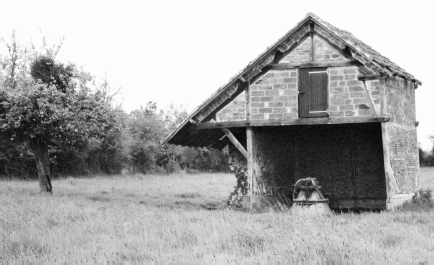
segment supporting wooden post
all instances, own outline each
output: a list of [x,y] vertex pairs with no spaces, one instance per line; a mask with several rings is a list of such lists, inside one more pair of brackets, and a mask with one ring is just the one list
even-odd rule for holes
[[[252,127],[248,126],[246,129],[247,151],[247,169],[249,185],[249,192],[250,200],[249,204],[251,211],[253,208],[253,185],[254,187],[253,180],[253,157],[254,159],[253,152],[253,131]],[[245,97],[246,99],[246,118],[247,122],[250,122],[251,118],[250,89],[250,80],[248,80]]]
[[253,160],[254,158],[253,153],[253,132],[252,127],[247,127],[246,129],[247,143],[247,165],[248,179],[250,187],[249,193],[250,197],[250,209],[253,209]]
[[227,129],[224,128],[222,129],[225,134],[234,145],[247,160],[248,157],[247,152],[243,146],[242,145],[231,132]]
[[393,186],[396,186],[397,191],[399,192],[399,190],[395,180],[393,170],[391,166],[390,159],[389,139],[387,127],[387,123],[381,123],[382,136],[383,154],[384,162],[385,178],[387,194],[386,209],[388,210],[392,210],[393,208],[393,201],[392,203],[394,193],[393,190]]
[[314,25],[312,21],[309,22],[310,30],[310,43],[311,41],[310,46],[310,61],[313,62],[315,58],[314,57],[314,50],[315,52],[314,41],[313,35],[314,31]]

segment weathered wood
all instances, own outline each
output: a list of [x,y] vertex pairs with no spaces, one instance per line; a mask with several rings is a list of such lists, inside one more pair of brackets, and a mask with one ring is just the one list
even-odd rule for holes
[[387,103],[386,88],[386,84],[385,80],[380,80],[380,115],[382,116],[386,116],[388,115],[387,108]]
[[369,104],[371,109],[372,109],[374,117],[375,116],[377,116],[376,110],[375,109],[374,104],[368,89],[366,85],[365,81],[361,82],[363,83],[363,87],[366,93],[366,95],[368,99],[368,104]]
[[254,157],[253,152],[253,130],[251,127],[247,127],[246,130],[247,150],[247,170],[249,186],[250,207],[250,209],[253,209],[253,161]]
[[246,119],[248,123],[251,119],[251,107],[250,100],[251,102],[250,92],[251,90],[250,85],[250,81],[248,81],[248,85],[245,91],[245,95],[246,113]]
[[392,210],[393,206],[393,201],[392,203],[394,193],[393,188],[393,186],[395,186],[398,193],[399,193],[399,189],[397,185],[396,184],[396,179],[395,181],[393,170],[391,166],[390,159],[389,140],[387,124],[386,123],[382,123],[381,125],[382,137],[383,152],[384,162],[384,166],[386,182],[387,196],[387,210]]
[[359,81],[365,81],[374,80],[385,79],[389,77],[389,75],[385,74],[368,74],[364,75],[358,75],[357,77]]
[[220,129],[224,128],[247,127],[274,126],[306,125],[332,124],[364,123],[383,122],[388,122],[391,118],[387,116],[368,116],[366,117],[353,117],[331,118],[326,117],[324,118],[313,118],[299,119],[287,121],[238,121],[226,122],[204,123],[196,123],[196,129]]
[[240,152],[246,159],[247,157],[247,152],[240,142],[236,139],[236,138],[228,129],[224,128],[222,129],[225,134],[228,138]]
[[271,64],[267,66],[270,70],[281,70],[298,68],[302,68],[323,67],[336,67],[355,66],[359,66],[360,64],[358,61],[354,60],[353,61],[345,62],[326,62],[328,63],[318,62],[298,63],[287,63]]

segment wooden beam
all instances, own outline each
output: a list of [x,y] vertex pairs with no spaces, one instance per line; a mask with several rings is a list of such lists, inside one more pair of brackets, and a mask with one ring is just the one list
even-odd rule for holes
[[249,188],[249,194],[250,200],[249,204],[251,211],[253,208],[253,158],[254,160],[253,151],[253,130],[251,127],[247,127],[246,130],[247,150],[247,169]]
[[247,160],[248,154],[247,156],[247,151],[245,149],[242,145],[236,138],[228,129],[224,128],[222,129],[225,134],[234,145]]
[[320,62],[298,63],[296,64],[292,63],[288,63],[272,64],[268,65],[268,69],[273,70],[281,70],[299,68],[323,67],[336,67],[353,66],[357,66],[361,65],[359,61],[353,60],[354,61],[344,62],[332,62],[324,63]]
[[310,33],[310,62],[313,62],[314,60],[314,49],[315,51],[313,35],[314,29],[314,23],[311,21],[309,21]]
[[357,76],[359,81],[378,80],[381,79],[385,79],[389,77],[389,75],[387,74],[367,74],[365,75],[359,75]]
[[387,116],[365,116],[363,117],[350,117],[332,118],[328,117],[320,118],[308,118],[300,119],[285,121],[249,121],[251,122],[243,121],[224,122],[206,123],[199,123],[195,124],[197,129],[221,129],[225,128],[248,127],[273,126],[281,126],[304,125],[316,125],[339,124],[362,123],[387,122],[391,119]]

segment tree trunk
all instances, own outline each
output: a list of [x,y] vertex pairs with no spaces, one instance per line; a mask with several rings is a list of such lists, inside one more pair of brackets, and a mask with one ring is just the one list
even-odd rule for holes
[[52,193],[51,179],[50,181],[51,175],[49,165],[48,147],[49,146],[36,144],[31,146],[32,151],[33,151],[37,169],[38,173],[39,180],[40,192],[45,192]]

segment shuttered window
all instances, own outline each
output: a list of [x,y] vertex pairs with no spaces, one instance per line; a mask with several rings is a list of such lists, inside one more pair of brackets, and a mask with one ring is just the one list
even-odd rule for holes
[[304,68],[299,70],[299,118],[328,117],[328,113],[324,112],[315,113],[315,111],[326,111],[328,108],[328,79],[327,68]]

